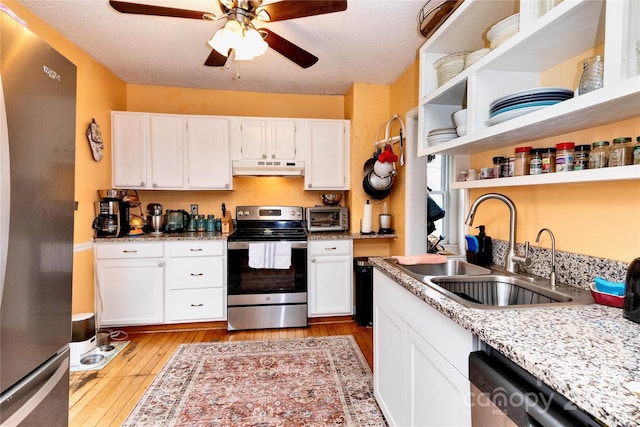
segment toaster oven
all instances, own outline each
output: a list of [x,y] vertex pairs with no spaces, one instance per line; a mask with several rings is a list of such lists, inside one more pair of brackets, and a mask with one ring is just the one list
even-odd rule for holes
[[342,231],[348,231],[349,227],[349,217],[348,208],[343,206],[316,206],[306,208],[306,225],[309,232]]

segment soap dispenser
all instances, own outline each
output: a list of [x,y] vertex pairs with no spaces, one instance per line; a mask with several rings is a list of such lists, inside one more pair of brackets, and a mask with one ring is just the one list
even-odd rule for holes
[[478,244],[477,255],[476,253],[477,264],[483,266],[488,266],[492,264],[492,241],[491,237],[487,236],[485,232],[485,225],[481,225],[475,228],[479,228],[479,234],[476,236]]

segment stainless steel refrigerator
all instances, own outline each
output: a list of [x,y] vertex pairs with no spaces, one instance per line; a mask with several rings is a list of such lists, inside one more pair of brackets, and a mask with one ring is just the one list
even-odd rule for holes
[[71,294],[73,251],[76,67],[69,61],[0,9],[0,256],[0,425],[64,426],[68,425],[69,385],[69,343],[71,339]]

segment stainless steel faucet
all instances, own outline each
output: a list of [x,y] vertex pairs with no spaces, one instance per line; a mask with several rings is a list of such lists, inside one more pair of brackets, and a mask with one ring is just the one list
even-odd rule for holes
[[515,249],[516,225],[516,209],[514,203],[507,197],[501,194],[495,193],[489,193],[481,196],[472,204],[465,222],[469,226],[473,225],[473,220],[477,209],[480,204],[486,200],[491,199],[496,199],[502,201],[508,206],[510,213],[509,246],[509,251],[505,260],[505,266],[506,270],[512,273],[518,273],[518,264],[522,264],[527,266],[531,264],[531,260],[529,256],[529,242],[525,241],[525,252],[523,256],[517,254]]
[[555,252],[555,238],[551,230],[547,228],[542,228],[538,233],[536,240],[536,242],[539,242],[542,233],[546,231],[550,235],[551,239],[552,246],[551,265],[550,284],[552,288],[555,288],[556,282],[556,275]]

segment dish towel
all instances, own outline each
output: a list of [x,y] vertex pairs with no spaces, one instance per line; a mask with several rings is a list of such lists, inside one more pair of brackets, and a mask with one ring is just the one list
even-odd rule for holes
[[407,256],[392,256],[392,258],[396,259],[399,264],[405,265],[428,264],[439,264],[447,262],[447,258],[440,254],[436,254],[424,253],[426,254]]
[[259,269],[288,269],[291,265],[291,244],[286,242],[267,242],[263,243],[249,243],[249,267]]

